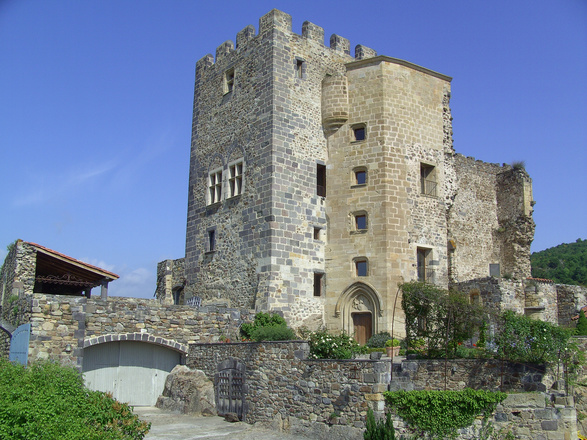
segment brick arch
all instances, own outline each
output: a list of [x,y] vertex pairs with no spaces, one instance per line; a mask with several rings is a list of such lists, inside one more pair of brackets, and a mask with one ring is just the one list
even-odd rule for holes
[[83,348],[87,348],[96,345],[104,343],[125,341],[144,342],[166,347],[179,352],[183,355],[187,355],[189,347],[187,344],[183,344],[164,338],[151,335],[147,333],[128,333],[124,334],[111,334],[88,338],[84,340]]

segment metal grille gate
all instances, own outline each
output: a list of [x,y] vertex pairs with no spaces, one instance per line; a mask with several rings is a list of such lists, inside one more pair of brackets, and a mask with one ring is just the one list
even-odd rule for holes
[[233,358],[229,358],[218,365],[214,380],[216,408],[219,415],[224,415],[228,413],[235,413],[240,420],[244,420],[246,413],[246,405],[245,398],[246,394],[245,375],[245,367],[243,363]]

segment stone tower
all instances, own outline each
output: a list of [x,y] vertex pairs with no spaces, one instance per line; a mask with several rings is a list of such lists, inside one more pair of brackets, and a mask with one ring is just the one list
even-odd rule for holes
[[[490,275],[490,269],[529,276],[529,247],[533,232],[531,217],[531,181],[525,172],[456,155],[452,146],[452,120],[449,106],[451,78],[405,61],[377,55],[375,51],[358,44],[351,58],[349,40],[332,34],[329,47],[324,45],[324,29],[305,21],[300,35],[292,32],[290,16],[275,9],[260,19],[258,35],[250,25],[236,35],[236,46],[229,40],[196,63],[185,265],[185,298],[197,297],[204,301],[225,301],[232,306],[282,312],[291,326],[326,327],[351,333],[362,343],[373,333],[389,329],[394,318],[400,330],[404,328],[397,285],[417,278],[447,287],[452,283]],[[511,256],[523,255],[522,262]]]

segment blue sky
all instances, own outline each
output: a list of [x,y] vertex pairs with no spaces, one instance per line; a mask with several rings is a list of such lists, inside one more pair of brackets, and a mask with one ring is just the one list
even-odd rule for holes
[[17,238],[31,241],[118,273],[122,277],[110,286],[111,295],[152,297],[155,287],[156,262],[184,255],[189,155],[195,62],[250,24],[258,28],[258,19],[274,7],[292,15],[294,32],[300,33],[305,19],[325,28],[326,41],[334,33],[376,50],[379,54],[404,59],[453,77],[451,103],[456,151],[494,164],[522,160],[533,179],[536,229],[533,252],[586,237],[587,95],[587,1],[583,0],[446,0],[327,1],[285,1],[111,0],[0,0],[0,259],[6,255],[5,247]]

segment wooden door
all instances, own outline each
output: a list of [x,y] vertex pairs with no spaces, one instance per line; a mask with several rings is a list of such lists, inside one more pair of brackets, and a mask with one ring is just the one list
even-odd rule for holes
[[366,344],[372,335],[372,314],[369,312],[365,312],[361,313],[353,313],[352,316],[354,327],[354,335],[355,339],[358,343],[363,345]]

